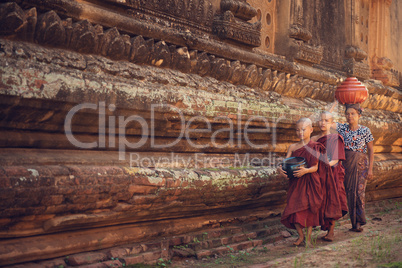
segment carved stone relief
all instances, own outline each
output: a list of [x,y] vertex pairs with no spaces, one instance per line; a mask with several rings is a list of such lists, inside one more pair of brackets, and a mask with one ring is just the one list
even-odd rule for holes
[[364,80],[368,79],[370,76],[370,69],[369,65],[365,62],[363,62],[367,57],[368,56],[366,52],[358,47],[352,46],[348,46],[345,51],[344,69],[347,75],[350,76],[354,76]]
[[221,14],[215,15],[213,26],[213,32],[222,38],[230,39],[253,47],[257,47],[261,45],[261,39],[260,35],[261,27],[261,22],[249,23],[248,21],[257,15],[257,11],[252,7],[244,0],[221,0]]
[[312,38],[312,34],[310,31],[303,27],[303,6],[301,0],[293,0],[291,6],[291,19],[292,23],[289,30],[289,37],[293,40],[290,45],[291,54],[295,61],[309,65],[315,64],[319,64],[323,57],[323,47],[319,46],[315,46],[308,44],[309,40]]

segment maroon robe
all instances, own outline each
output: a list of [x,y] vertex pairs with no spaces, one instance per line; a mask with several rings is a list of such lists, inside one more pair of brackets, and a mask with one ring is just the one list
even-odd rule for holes
[[[338,146],[339,134],[331,134],[322,137],[316,141],[325,146],[327,150],[321,151],[321,153],[318,172],[320,177],[322,186],[323,193],[323,200],[322,205],[319,212],[320,224],[322,230],[328,230],[330,225],[331,220],[336,220],[342,217],[342,212],[339,191],[339,184],[332,169],[329,165],[329,159],[333,160],[338,158],[339,153],[338,152],[340,148],[343,152],[343,147]],[[340,162],[337,166],[341,166]],[[342,185],[343,183],[343,176],[342,178]],[[336,176],[339,177],[337,173]]]
[[338,193],[342,211],[342,216],[344,216],[348,211],[347,199],[346,194],[344,183],[345,169],[341,161],[344,161],[345,159],[344,141],[342,136],[338,134],[331,134],[324,136],[316,141],[322,143],[326,147],[327,151],[327,155],[330,161],[335,160],[339,160],[337,164],[332,167],[332,172],[337,185]]
[[[295,229],[295,223],[300,224],[302,228],[310,226],[319,226],[319,214],[318,214],[322,201],[322,192],[320,178],[318,172],[306,174],[302,177],[289,180],[289,188],[287,194],[287,204],[281,218],[281,223],[290,228]],[[320,154],[319,152],[325,148],[321,144],[316,142],[310,141],[308,144],[292,152],[292,157],[304,157],[306,161],[306,166],[309,167],[316,165]]]

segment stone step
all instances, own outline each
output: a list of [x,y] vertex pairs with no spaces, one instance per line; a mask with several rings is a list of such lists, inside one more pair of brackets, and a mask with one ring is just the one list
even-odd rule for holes
[[242,250],[250,250],[255,247],[259,246],[263,244],[263,240],[251,240],[253,241],[248,241],[221,246],[216,248],[208,249],[204,250],[200,250],[196,252],[196,258],[199,259],[205,258],[217,255],[223,255],[232,252],[234,252]]
[[143,264],[153,264],[157,263],[161,259],[165,260],[167,258],[163,258],[163,252],[164,251],[161,250],[157,251],[152,251],[143,253],[124,256],[121,260],[125,265],[126,266],[138,264],[142,263]]
[[[145,264],[154,265],[160,263],[166,263],[168,260],[178,258],[203,258],[209,256],[220,255],[243,250],[250,250],[255,247],[267,243],[276,241],[282,238],[281,233],[285,228],[280,223],[278,217],[250,223],[240,222],[217,225],[213,228],[205,229],[201,231],[179,235],[142,243],[135,243],[98,251],[76,254],[64,257],[59,259],[61,264],[65,267],[99,268],[108,267],[120,267],[141,264]],[[44,267],[54,267],[54,262],[46,261]]]
[[190,248],[194,250],[194,251],[198,251],[204,249],[209,249],[218,247],[234,243],[242,242],[250,240],[255,239],[257,236],[255,232],[251,232],[251,233],[242,234],[238,234],[211,239],[188,244],[188,248]]
[[260,221],[255,222],[246,224],[242,226],[242,228],[244,231],[248,231],[253,230],[253,231],[257,229],[267,229],[274,226],[278,226],[281,225],[279,219],[277,218],[270,218],[272,219],[267,219]]

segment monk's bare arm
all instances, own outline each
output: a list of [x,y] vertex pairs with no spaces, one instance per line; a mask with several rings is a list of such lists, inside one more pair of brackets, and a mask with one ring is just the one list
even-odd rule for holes
[[371,179],[373,176],[373,172],[374,156],[374,152],[373,143],[372,141],[368,143],[367,142],[367,146],[369,158],[369,164],[368,175],[368,179]]
[[335,165],[340,161],[338,160],[333,160],[329,162],[329,164],[331,167]]
[[295,146],[295,144],[291,144],[288,149],[287,153],[286,158],[289,158],[294,150]]

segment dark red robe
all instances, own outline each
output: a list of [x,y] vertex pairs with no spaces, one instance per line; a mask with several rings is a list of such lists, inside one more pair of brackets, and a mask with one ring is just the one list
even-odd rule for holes
[[322,152],[321,159],[318,170],[323,188],[323,202],[320,211],[320,224],[322,230],[328,230],[330,221],[339,219],[347,213],[346,192],[343,183],[345,171],[340,161],[334,167],[330,167],[328,163],[332,160],[344,160],[345,158],[343,138],[337,134],[329,134],[318,139],[317,141],[326,147],[326,152]]
[[[310,226],[319,226],[319,213],[318,213],[322,203],[322,191],[320,178],[318,172],[308,173],[300,178],[290,179],[289,182],[289,188],[287,194],[287,204],[281,218],[281,223],[290,228],[295,229],[295,223],[300,224],[302,228]],[[325,149],[322,144],[311,141],[308,144],[294,151],[291,156],[294,157],[305,157],[307,168],[316,165],[321,151]]]

